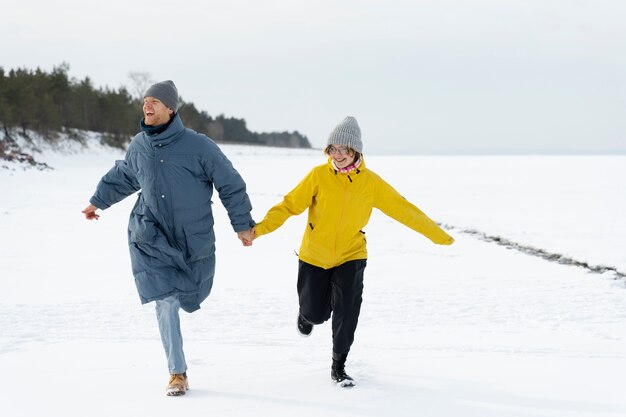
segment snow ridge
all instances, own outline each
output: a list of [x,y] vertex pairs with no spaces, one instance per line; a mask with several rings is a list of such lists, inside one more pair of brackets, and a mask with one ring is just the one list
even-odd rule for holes
[[592,265],[584,261],[580,261],[564,255],[547,251],[543,249],[538,248],[528,245],[521,244],[500,236],[490,235],[475,229],[466,229],[451,225],[443,224],[442,226],[444,229],[451,230],[473,236],[485,242],[492,242],[510,249],[516,250],[525,254],[542,258],[548,261],[571,266],[579,267],[585,269],[590,272],[599,274],[612,273],[616,279],[626,280],[626,272],[619,271],[616,267],[601,265]]

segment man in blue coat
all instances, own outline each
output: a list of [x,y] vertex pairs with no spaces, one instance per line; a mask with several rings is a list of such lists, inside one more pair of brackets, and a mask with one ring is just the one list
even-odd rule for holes
[[179,100],[177,89],[173,82],[169,80],[154,84],[145,91],[141,131],[132,139],[124,160],[116,162],[109,172],[103,176],[83,213],[88,220],[99,219],[98,209],[104,210],[135,192],[140,191],[129,218],[128,235],[132,269],[141,303],[155,301],[159,328],[168,363],[170,378],[166,393],[173,396],[184,395],[188,387],[179,316],[180,308],[189,313],[198,310],[211,291],[215,268],[215,240],[211,202],[214,187],[228,213],[232,227],[245,246],[251,246],[254,222],[250,214],[252,207],[242,178],[216,144],[206,136],[184,127],[177,112]]

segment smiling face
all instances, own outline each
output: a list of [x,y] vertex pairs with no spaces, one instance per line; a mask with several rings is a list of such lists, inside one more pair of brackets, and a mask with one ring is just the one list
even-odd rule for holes
[[145,125],[151,126],[155,126],[165,124],[170,120],[171,116],[174,112],[171,108],[168,107],[156,98],[148,96],[144,98],[143,109],[144,117],[144,121]]
[[332,158],[334,162],[336,167],[340,169],[347,167],[355,162],[355,154],[353,150],[343,145],[336,144],[332,144],[327,147],[327,152]]

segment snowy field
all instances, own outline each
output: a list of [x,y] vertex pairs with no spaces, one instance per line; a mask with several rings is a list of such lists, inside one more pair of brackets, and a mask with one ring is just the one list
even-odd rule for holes
[[[86,222],[81,214],[99,179],[122,153],[95,147],[88,150],[37,155],[55,169],[51,171],[24,170],[15,166],[0,171],[0,413],[5,416],[150,416],[195,415],[234,416],[434,416],[467,417],[586,416],[626,416],[626,287],[614,273],[597,274],[516,251],[464,232],[469,229],[626,273],[626,156],[494,156],[365,157],[368,165],[435,220],[445,224],[457,241],[452,247],[437,246],[376,211],[367,229],[369,251],[362,315],[346,370],[359,382],[354,389],[339,389],[330,382],[330,323],[316,327],[310,339],[296,334],[296,256],[307,217],[294,217],[275,233],[257,239],[251,248],[243,248],[230,228],[219,198],[215,198],[218,263],[213,292],[200,311],[182,318],[191,389],[185,397],[174,398],[163,395],[168,376],[152,303],[141,307],[135,291],[126,242],[126,221],[135,196],[103,212],[99,222]],[[247,182],[257,221],[315,165],[325,162],[320,151],[222,146]]]

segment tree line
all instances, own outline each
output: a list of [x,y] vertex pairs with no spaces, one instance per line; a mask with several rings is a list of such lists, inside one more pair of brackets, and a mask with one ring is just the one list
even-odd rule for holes
[[[101,133],[103,142],[124,149],[131,139],[139,130],[139,122],[143,116],[141,108],[142,100],[141,93],[134,96],[123,86],[117,89],[105,88],[96,88],[89,77],[79,80],[68,77],[69,65],[64,63],[47,72],[38,68],[34,70],[22,68],[6,70],[0,66],[0,126],[6,139],[10,140],[16,133],[28,138],[29,132],[35,132],[48,141],[55,141],[61,132],[72,138],[82,140],[81,132],[92,131]],[[213,117],[197,109],[194,104],[182,101],[178,111],[186,127],[205,134],[220,143],[233,143],[305,148],[311,147],[307,137],[297,132],[281,132],[259,133],[248,130],[245,120],[221,115]]]

